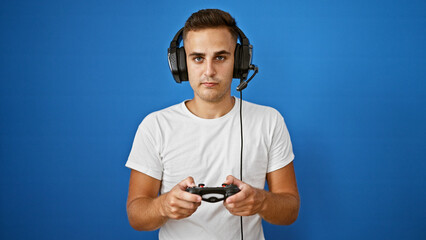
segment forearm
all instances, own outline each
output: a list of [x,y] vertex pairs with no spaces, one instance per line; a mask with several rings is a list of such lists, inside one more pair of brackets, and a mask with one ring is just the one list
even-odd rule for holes
[[274,193],[263,190],[261,190],[264,196],[264,200],[262,208],[258,214],[265,220],[270,223],[280,225],[289,225],[295,222],[298,216],[299,209],[300,205],[300,201],[299,196],[288,193]]
[[168,218],[161,214],[161,201],[164,195],[160,195],[159,197],[153,198],[144,197],[138,198],[129,203],[127,207],[127,212],[130,225],[136,230],[141,231],[150,231],[155,230],[159,228],[164,225]]

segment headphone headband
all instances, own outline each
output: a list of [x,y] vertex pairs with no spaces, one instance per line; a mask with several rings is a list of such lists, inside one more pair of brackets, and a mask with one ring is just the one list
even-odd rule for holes
[[[181,42],[183,37],[183,33],[184,27],[182,27],[175,35],[173,39],[170,44],[170,48],[179,47],[180,42]],[[235,27],[237,31],[239,40],[240,40],[241,45],[249,46],[250,45],[249,40],[245,35],[240,28],[236,27]]]
[[176,34],[170,44],[170,48],[174,47],[178,47],[179,46],[180,40],[183,36],[182,34],[183,34],[184,27],[182,27]]

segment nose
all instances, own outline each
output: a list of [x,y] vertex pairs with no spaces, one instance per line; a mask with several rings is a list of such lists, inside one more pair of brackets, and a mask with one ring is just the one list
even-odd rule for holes
[[208,60],[206,61],[205,72],[205,76],[210,77],[214,76],[216,74],[215,65],[214,67],[214,62],[212,60]]

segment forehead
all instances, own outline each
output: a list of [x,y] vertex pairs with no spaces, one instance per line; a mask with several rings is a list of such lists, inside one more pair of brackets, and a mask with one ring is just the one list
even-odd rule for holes
[[236,39],[232,35],[228,29],[224,27],[218,28],[210,28],[193,31],[192,30],[187,32],[184,42],[184,47],[186,52],[189,53],[195,51],[199,52],[203,52],[221,50],[226,50],[230,52],[234,51],[236,43]]

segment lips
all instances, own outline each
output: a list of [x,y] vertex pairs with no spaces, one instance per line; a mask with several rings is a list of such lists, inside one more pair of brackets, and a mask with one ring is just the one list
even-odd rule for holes
[[205,82],[201,84],[205,86],[206,87],[210,87],[208,88],[216,86],[218,83],[214,82]]

